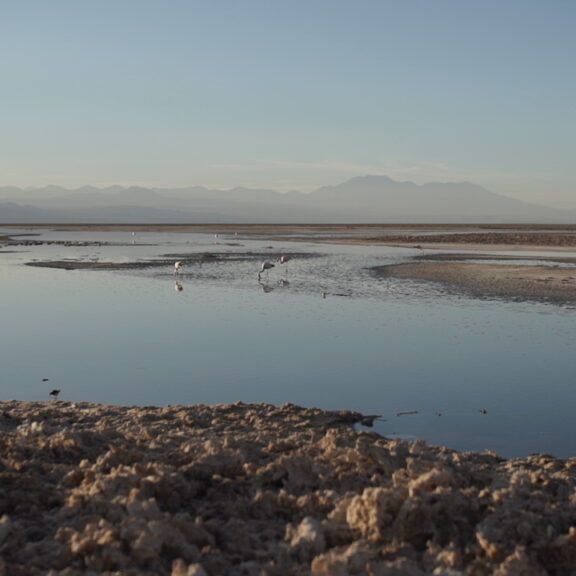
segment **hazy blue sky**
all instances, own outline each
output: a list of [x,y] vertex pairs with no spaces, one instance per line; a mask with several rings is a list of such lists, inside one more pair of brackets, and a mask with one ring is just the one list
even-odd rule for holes
[[498,192],[530,200],[576,203],[576,70],[576,1],[572,0],[39,0],[0,0],[0,185],[40,186],[53,183],[66,186],[124,184],[167,186],[202,185],[214,187],[251,186],[306,190],[365,174],[381,174],[414,182],[470,180]]

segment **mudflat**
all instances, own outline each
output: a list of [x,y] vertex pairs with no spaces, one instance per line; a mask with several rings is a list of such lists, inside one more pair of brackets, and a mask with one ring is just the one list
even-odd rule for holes
[[463,288],[477,296],[499,296],[526,299],[543,299],[552,301],[567,302],[576,301],[576,268],[566,268],[537,265],[521,265],[456,262],[429,262],[423,261],[379,268],[379,275],[414,279],[444,283]]

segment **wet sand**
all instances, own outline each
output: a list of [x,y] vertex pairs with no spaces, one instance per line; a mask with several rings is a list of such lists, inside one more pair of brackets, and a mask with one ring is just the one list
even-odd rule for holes
[[452,262],[416,262],[378,268],[378,275],[385,277],[390,276],[443,283],[464,289],[475,296],[495,296],[519,299],[531,299],[561,302],[576,302],[576,268],[565,268],[545,266]]
[[506,461],[493,454],[460,453],[419,442],[390,441],[366,429],[357,432],[352,425],[362,420],[362,415],[351,412],[328,412],[289,405],[240,404],[215,406],[125,407],[51,401],[0,403],[1,452],[0,467],[0,573],[12,576],[46,574],[66,576],[105,574],[172,576],[397,575],[510,575],[571,574],[576,564],[576,459],[562,460],[543,455]]

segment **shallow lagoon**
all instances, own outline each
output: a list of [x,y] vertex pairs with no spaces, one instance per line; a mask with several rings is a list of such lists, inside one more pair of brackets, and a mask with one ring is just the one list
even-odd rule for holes
[[[61,400],[146,405],[246,402],[292,403],[329,409],[348,409],[384,416],[374,427],[382,435],[415,438],[461,450],[493,450],[507,458],[541,451],[564,457],[576,455],[576,438],[571,434],[574,400],[574,352],[576,340],[576,309],[566,306],[473,299],[435,284],[377,278],[369,269],[373,266],[404,261],[417,255],[415,249],[298,243],[196,234],[147,233],[42,231],[36,238],[64,241],[103,241],[112,245],[19,247],[0,254],[0,272],[2,280],[0,399],[47,400],[51,388],[61,389]],[[172,266],[173,258],[208,252],[215,254],[271,254],[298,253],[286,268],[277,266],[257,281],[259,260],[242,259],[189,264],[177,280],[182,289],[177,291]],[[25,266],[32,260],[71,259],[129,262],[166,256],[166,265],[134,270],[63,270]]]

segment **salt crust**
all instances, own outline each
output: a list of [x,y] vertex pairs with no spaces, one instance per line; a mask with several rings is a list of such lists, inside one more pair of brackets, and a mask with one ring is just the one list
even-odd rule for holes
[[535,576],[576,574],[576,459],[561,460],[542,454],[519,460],[504,460],[493,454],[461,453],[419,442],[408,443],[353,429],[363,416],[352,412],[328,412],[295,406],[245,405],[154,407],[118,407],[89,404],[2,402],[0,406],[0,576],[57,575],[283,576],[288,575],[336,576],[509,575]]

